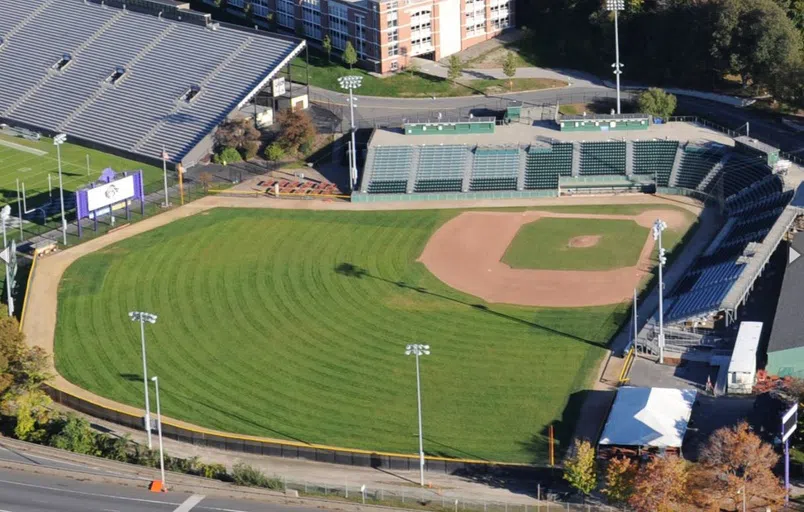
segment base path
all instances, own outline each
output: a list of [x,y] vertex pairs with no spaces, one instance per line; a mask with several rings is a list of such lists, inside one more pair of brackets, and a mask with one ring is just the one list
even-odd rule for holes
[[427,244],[419,260],[437,277],[450,286],[493,303],[504,303],[529,306],[564,307],[598,306],[629,300],[640,283],[652,270],[651,258],[654,242],[650,236],[646,239],[636,265],[601,271],[514,269],[501,261],[506,250],[523,225],[545,217],[622,220],[633,221],[648,229],[659,215],[672,228],[682,228],[687,223],[684,214],[676,210],[649,210],[634,216],[621,215],[567,214],[539,211],[513,212],[464,212],[440,227]]

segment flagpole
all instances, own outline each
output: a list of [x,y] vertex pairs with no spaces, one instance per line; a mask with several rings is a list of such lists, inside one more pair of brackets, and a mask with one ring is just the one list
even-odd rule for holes
[[167,171],[166,164],[168,156],[165,149],[163,144],[162,153],[163,170],[164,190],[165,200],[164,205],[166,208],[169,207],[169,202],[167,180]]

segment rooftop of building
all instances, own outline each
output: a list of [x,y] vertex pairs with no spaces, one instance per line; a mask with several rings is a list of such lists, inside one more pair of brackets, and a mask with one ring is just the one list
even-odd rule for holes
[[516,146],[550,142],[576,142],[639,140],[650,140],[661,139],[707,143],[714,142],[730,146],[734,145],[733,139],[724,134],[693,123],[677,122],[660,125],[652,125],[648,130],[619,131],[615,132],[560,132],[552,121],[542,121],[531,125],[520,123],[496,126],[494,133],[447,135],[436,134],[418,135],[406,135],[401,128],[397,129],[380,128],[375,131],[370,142],[370,146],[385,146],[456,144],[492,146]]
[[[804,347],[804,320],[801,313],[801,306],[804,302],[804,236],[800,233],[793,238],[788,248],[788,261],[779,298],[767,351],[771,353],[795,348]],[[798,192],[802,192],[800,187]]]

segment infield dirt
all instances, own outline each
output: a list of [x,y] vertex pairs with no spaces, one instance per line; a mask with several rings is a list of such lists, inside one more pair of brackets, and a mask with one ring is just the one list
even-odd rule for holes
[[687,221],[682,212],[671,210],[649,210],[633,216],[625,215],[571,214],[540,211],[510,212],[464,212],[440,227],[429,240],[419,260],[440,280],[452,287],[483,299],[488,302],[543,307],[574,307],[607,305],[630,299],[635,288],[650,274],[653,265],[651,258],[654,242],[650,236],[646,238],[637,265],[602,271],[583,271],[515,269],[500,261],[522,225],[547,217],[623,220],[631,220],[644,227],[650,227],[660,214],[671,229],[683,229]]

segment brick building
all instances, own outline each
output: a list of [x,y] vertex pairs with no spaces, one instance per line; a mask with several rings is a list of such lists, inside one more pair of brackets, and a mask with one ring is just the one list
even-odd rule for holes
[[313,41],[320,41],[328,32],[334,49],[342,50],[350,40],[356,50],[362,66],[376,72],[386,73],[404,69],[408,64],[410,57],[416,56],[438,60],[493,37],[514,24],[514,0],[311,0],[228,0],[228,6],[245,9],[249,2],[255,19],[266,18],[272,13],[277,26],[297,33]]

